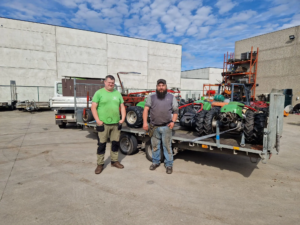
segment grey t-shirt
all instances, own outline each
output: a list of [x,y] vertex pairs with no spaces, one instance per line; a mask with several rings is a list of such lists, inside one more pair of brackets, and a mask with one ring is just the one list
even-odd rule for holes
[[178,104],[176,99],[174,95],[167,93],[164,99],[160,99],[158,98],[156,93],[151,95],[147,98],[145,106],[148,106],[150,109],[150,123],[154,125],[162,125],[170,123],[172,120],[172,114],[178,114]]

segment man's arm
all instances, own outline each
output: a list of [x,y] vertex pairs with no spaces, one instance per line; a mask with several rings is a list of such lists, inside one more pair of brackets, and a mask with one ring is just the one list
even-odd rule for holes
[[143,129],[146,131],[148,131],[149,127],[148,129],[148,121],[147,123],[148,117],[149,107],[147,106],[144,107],[143,116]]
[[172,129],[173,129],[174,126],[178,116],[178,110],[179,112],[178,105],[177,101],[174,95],[172,105],[172,109],[173,113],[172,122],[168,124],[169,128]]
[[96,121],[97,125],[102,126],[100,125],[104,125],[103,124],[102,120],[101,122],[98,115],[97,108],[98,104],[94,102],[92,102],[91,110],[94,118]]
[[120,105],[121,109],[121,113],[122,119],[118,122],[121,124],[125,121],[126,113],[125,107],[123,103],[121,104]]

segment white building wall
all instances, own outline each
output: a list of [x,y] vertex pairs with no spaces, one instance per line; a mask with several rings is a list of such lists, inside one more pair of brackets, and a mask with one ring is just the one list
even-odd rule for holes
[[[176,87],[180,88],[181,64],[181,46],[177,45],[137,39],[67,28],[35,23],[2,18],[0,18],[0,31],[1,35],[0,42],[0,85],[9,85],[11,80],[15,80],[17,85],[30,86],[53,86],[55,81],[60,80],[63,76],[82,77],[88,77],[103,78],[109,74],[116,76],[117,72],[138,72],[141,74],[121,74],[121,79],[125,88],[142,90],[147,89],[154,89],[156,84],[157,79],[163,78],[167,80],[169,87]],[[20,90],[18,97],[19,100],[27,100],[37,99],[35,90],[28,89],[28,94],[25,89]],[[46,94],[39,96],[47,96],[48,91]],[[0,102],[3,91],[0,95]]]
[[[181,82],[181,96],[184,98],[190,98],[194,97],[197,99],[201,96],[203,96],[203,84],[219,84],[222,79],[221,73],[223,72],[223,69],[215,68],[202,68],[204,69],[199,69],[186,71],[182,71]],[[212,90],[217,90],[217,87],[213,87]]]

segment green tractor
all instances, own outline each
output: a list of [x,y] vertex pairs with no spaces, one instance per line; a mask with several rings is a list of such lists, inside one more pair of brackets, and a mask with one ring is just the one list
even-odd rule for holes
[[[208,111],[204,111],[203,114],[198,116],[201,120],[197,125],[196,129],[201,131],[201,134],[205,134],[207,135],[211,134],[216,133],[217,126],[223,131],[238,133],[242,134],[246,142],[249,143],[262,144],[263,140],[263,131],[266,124],[266,114],[255,109],[250,106],[250,95],[251,85],[235,83],[231,83],[231,100],[228,104],[226,103],[222,106],[213,107]],[[223,100],[220,95],[215,97],[222,101]],[[239,90],[234,92],[236,86]]]

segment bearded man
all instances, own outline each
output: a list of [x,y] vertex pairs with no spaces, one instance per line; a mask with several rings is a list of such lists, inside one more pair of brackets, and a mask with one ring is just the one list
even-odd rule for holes
[[[173,171],[173,154],[171,145],[172,143],[172,130],[174,126],[178,116],[178,104],[175,96],[167,92],[167,87],[166,80],[162,79],[157,80],[156,93],[151,95],[147,98],[143,114],[143,130],[148,131],[151,138],[152,150],[152,165],[150,166],[150,170],[155,170],[160,164],[160,151],[162,150],[164,152],[165,160],[166,173],[170,175]],[[148,113],[150,109],[150,129],[147,122]],[[163,148],[161,149],[161,142]]]

